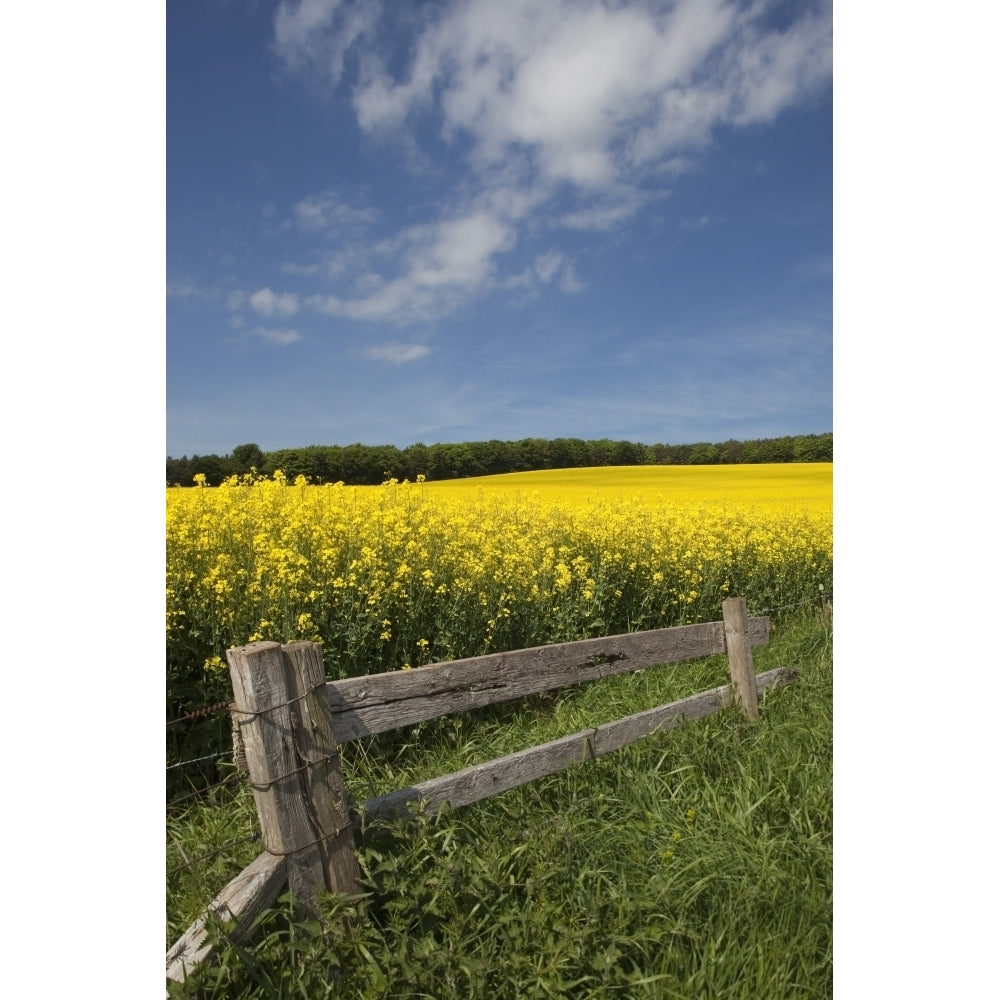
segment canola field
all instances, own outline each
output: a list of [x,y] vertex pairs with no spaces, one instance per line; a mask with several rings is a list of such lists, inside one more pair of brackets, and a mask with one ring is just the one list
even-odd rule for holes
[[292,483],[283,477],[231,479],[219,488],[167,489],[166,615],[168,700],[189,706],[214,685],[225,698],[228,688],[225,649],[259,639],[320,641],[329,673],[343,677],[579,638],[720,619],[723,598],[744,595],[752,615],[822,599],[832,592],[832,464],[685,467],[657,466],[549,471],[434,483],[390,481],[376,488]]

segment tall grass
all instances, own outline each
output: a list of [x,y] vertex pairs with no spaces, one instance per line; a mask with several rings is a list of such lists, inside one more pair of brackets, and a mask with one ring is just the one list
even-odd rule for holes
[[[756,725],[728,710],[466,808],[367,826],[358,844],[366,891],[359,899],[325,898],[321,920],[298,922],[288,896],[259,918],[253,944],[236,945],[216,926],[217,959],[169,990],[174,997],[261,998],[435,998],[628,997],[745,1000],[827,997],[832,993],[832,623],[829,607],[777,616],[769,645],[754,651],[757,672],[781,665],[800,669],[799,683],[768,693]],[[344,747],[344,769],[349,790],[358,800],[723,683],[728,675],[725,658],[715,657],[620,677],[432,723]],[[252,806],[245,788],[176,814],[168,835],[168,869],[252,827]],[[212,860],[171,876],[168,899],[168,940],[173,941],[212,892],[256,854],[260,845],[247,844],[235,861]]]

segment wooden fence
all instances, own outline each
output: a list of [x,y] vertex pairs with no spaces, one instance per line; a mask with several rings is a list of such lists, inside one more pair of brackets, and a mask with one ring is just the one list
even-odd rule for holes
[[[319,644],[259,642],[226,651],[234,688],[234,725],[254,793],[265,851],[209,904],[207,912],[235,922],[234,935],[243,936],[257,914],[276,899],[286,884],[307,913],[317,888],[348,894],[361,891],[353,838],[362,818],[407,816],[412,802],[433,813],[446,801],[454,807],[470,804],[628,745],[653,732],[670,729],[737,703],[752,721],[758,718],[758,692],[795,681],[797,672],[783,667],[755,676],[751,648],[768,642],[771,621],[765,617],[748,619],[743,597],[723,601],[723,621],[618,635],[488,655],[327,683]],[[338,746],[352,740],[452,714],[603,677],[723,653],[728,654],[731,683],[372,799],[350,808],[340,766]],[[209,955],[205,916],[196,921],[167,953],[167,978],[183,982],[186,971]]]

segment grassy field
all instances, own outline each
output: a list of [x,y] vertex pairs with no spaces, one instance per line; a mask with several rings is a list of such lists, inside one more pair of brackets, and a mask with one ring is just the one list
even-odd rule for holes
[[[170,991],[173,996],[235,998],[334,997],[409,998],[636,997],[771,1000],[832,995],[832,617],[829,606],[787,614],[777,621],[769,645],[755,650],[755,667],[793,666],[802,672],[798,683],[768,695],[755,726],[727,711],[461,810],[366,828],[358,846],[367,892],[360,900],[327,899],[323,921],[297,925],[287,898],[260,919],[254,946],[229,946],[220,931],[219,961]],[[585,687],[416,727],[343,748],[349,792],[359,800],[726,682],[724,656],[598,681]],[[252,799],[246,787],[175,814],[168,829],[168,868],[254,827]],[[169,878],[167,940],[172,942],[197,913],[209,890],[219,888],[260,850],[252,843]]]

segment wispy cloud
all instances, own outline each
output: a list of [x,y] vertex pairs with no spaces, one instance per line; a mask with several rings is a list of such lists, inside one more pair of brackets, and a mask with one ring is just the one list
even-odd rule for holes
[[337,192],[330,190],[306,196],[293,207],[293,219],[301,229],[316,232],[329,232],[333,234],[366,226],[377,219],[378,213],[374,208],[361,204],[353,204]]
[[366,0],[354,3],[337,0],[299,0],[298,3],[282,0],[276,12],[274,25],[275,29],[274,50],[290,70],[312,72],[335,85],[341,80],[346,53],[359,39],[370,37],[382,13],[382,6],[379,0]]
[[204,290],[199,287],[195,282],[181,279],[177,280],[168,281],[166,287],[166,294],[170,297],[182,299],[204,297]]
[[309,264],[301,264],[294,262],[285,262],[280,265],[279,269],[282,274],[313,277],[321,274],[321,265],[317,263]]
[[267,286],[249,296],[249,303],[252,309],[262,315],[270,317],[275,315],[284,316],[290,316],[295,314],[299,308],[297,296],[293,293],[276,294]]
[[302,340],[301,334],[297,330],[291,329],[272,329],[260,327],[253,328],[252,333],[266,343],[273,346],[287,346]]
[[576,274],[573,262],[556,250],[551,250],[537,256],[531,265],[518,274],[509,276],[503,284],[506,289],[525,292],[530,297],[534,297],[541,286],[549,285],[555,282],[560,289],[567,293],[574,293],[585,287]]
[[167,280],[165,291],[168,298],[193,301],[217,301],[224,295],[216,285],[205,285],[185,277],[174,277]]
[[585,287],[585,283],[580,280],[576,273],[572,262],[568,262],[562,269],[559,286],[562,291],[566,293],[571,294],[581,291]]
[[402,364],[417,360],[428,355],[431,350],[428,346],[421,344],[410,344],[395,342],[388,342],[368,347],[363,353],[372,360],[389,362],[395,364]]
[[723,221],[721,217],[708,214],[702,214],[701,216],[694,218],[685,217],[680,219],[678,224],[681,229],[692,231],[699,231],[719,224]]
[[[443,316],[489,289],[544,284],[571,293],[584,284],[570,263],[526,270],[524,259],[506,264],[505,255],[547,232],[605,233],[624,225],[653,200],[665,197],[679,175],[694,168],[718,128],[767,122],[826,87],[831,75],[831,5],[829,0],[810,0],[780,9],[767,0],[750,4],[734,0],[611,3],[589,0],[469,0],[406,11],[365,0],[285,0],[276,13],[274,49],[289,72],[347,90],[359,127],[373,140],[416,152],[406,162],[418,163],[421,143],[443,143],[462,159],[463,172],[452,193],[426,208],[425,221],[384,232],[392,220],[381,218],[361,200],[330,189],[307,195],[294,206],[289,223],[335,247],[317,276],[327,284],[302,300],[311,308],[350,319],[403,324]],[[266,296],[259,292],[262,315],[292,315],[290,301]],[[396,52],[392,15],[413,28],[412,43]],[[680,223],[694,230],[718,221],[707,215]],[[316,264],[295,265],[301,278]]]
[[515,236],[512,226],[486,210],[474,210],[468,213],[430,224],[423,224],[405,229],[391,248],[372,246],[359,260],[373,257],[377,251],[394,257],[398,271],[394,277],[388,277],[373,270],[366,270],[356,276],[353,287],[347,295],[314,295],[304,300],[307,306],[328,314],[369,321],[402,321],[431,318],[449,312],[461,296],[472,293],[491,284],[495,256],[513,245]]

